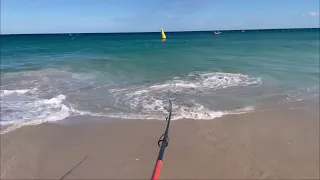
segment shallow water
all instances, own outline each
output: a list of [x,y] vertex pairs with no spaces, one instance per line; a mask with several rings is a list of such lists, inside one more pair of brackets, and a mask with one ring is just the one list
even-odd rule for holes
[[319,93],[319,29],[300,30],[287,31],[266,30],[262,31],[228,31],[216,36],[211,32],[201,32],[167,33],[167,40],[163,43],[159,38],[159,33],[113,34],[84,34],[34,35],[17,35],[1,36],[2,47],[1,52],[1,124],[18,127],[27,124],[36,124],[48,121],[54,122],[73,116],[99,116],[116,119],[164,119],[166,111],[165,107],[169,98],[173,101],[173,119],[211,119],[232,113],[243,113],[254,110],[255,106],[262,103],[293,100],[299,98],[309,97]]

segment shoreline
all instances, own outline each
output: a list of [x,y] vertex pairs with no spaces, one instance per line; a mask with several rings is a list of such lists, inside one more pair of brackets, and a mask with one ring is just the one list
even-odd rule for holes
[[[198,179],[202,178],[211,179],[215,178],[222,179],[240,178],[251,179],[263,178],[268,179],[319,179],[319,102],[315,103],[300,101],[295,103],[279,104],[275,111],[259,111],[237,115],[228,115],[212,120],[174,120],[171,125],[169,135],[170,139],[169,144],[164,156],[163,166],[160,179]],[[65,178],[109,179],[120,178],[143,179],[150,178],[159,149],[157,142],[164,130],[165,122],[148,120],[125,120],[117,121],[73,124],[49,123],[33,126],[26,126],[5,134],[1,135],[1,179],[37,179],[48,178],[53,179],[60,178],[86,156],[86,160]]]
[[[219,118],[228,116],[245,114],[259,112],[267,112],[280,111],[288,109],[300,109],[313,108],[313,106],[319,106],[319,94],[308,95],[310,96],[304,96],[303,99],[299,99],[284,101],[273,101],[275,100],[269,102],[261,103],[255,105],[242,107],[238,107],[238,109],[228,110],[223,110],[215,111],[217,114],[217,116],[211,119],[195,119],[189,118],[175,119],[175,115],[173,112],[173,121],[182,121],[186,120],[203,121],[213,121]],[[48,121],[40,123],[31,121],[29,122],[18,123],[14,125],[11,124],[7,125],[0,125],[0,136],[17,130],[24,127],[33,126],[37,126],[43,124],[51,123],[54,124],[71,125],[97,123],[105,123],[121,121],[135,121],[139,120],[154,121],[162,121],[166,118],[166,114],[163,115],[163,119],[132,119],[108,117],[107,115],[96,116],[88,115],[84,114],[84,115],[69,116],[64,119],[56,121]]]

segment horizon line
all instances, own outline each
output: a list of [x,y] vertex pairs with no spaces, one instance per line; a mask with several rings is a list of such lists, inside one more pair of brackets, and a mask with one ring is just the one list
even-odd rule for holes
[[[6,33],[4,34],[0,32],[0,35],[46,35],[63,34],[126,34],[145,33],[158,33],[158,31],[135,31],[129,32],[129,31],[127,32],[65,32],[41,33]],[[172,30],[174,31],[165,31],[166,33],[170,33],[170,32],[174,33],[181,32],[201,32],[220,31],[242,31],[242,30],[246,31],[265,30],[277,30],[296,29],[320,29],[320,27],[307,27],[305,28],[271,28],[253,29],[229,29],[211,30],[194,30],[178,31]]]

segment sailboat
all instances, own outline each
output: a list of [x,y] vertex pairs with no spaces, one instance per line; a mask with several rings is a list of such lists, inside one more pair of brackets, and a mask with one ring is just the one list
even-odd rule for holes
[[161,37],[163,41],[164,39],[165,41],[166,37],[165,33],[162,27],[161,28]]
[[218,31],[214,31],[214,34],[219,35],[217,34],[221,34],[221,33],[218,29]]

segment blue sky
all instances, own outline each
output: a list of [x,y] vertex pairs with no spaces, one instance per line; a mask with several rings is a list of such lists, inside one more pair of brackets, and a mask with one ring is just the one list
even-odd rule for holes
[[160,26],[163,26],[166,31],[211,30],[220,29],[253,29],[276,28],[296,28],[319,27],[319,0],[1,0],[1,34],[48,33],[89,32],[128,32],[151,31],[159,31]]

